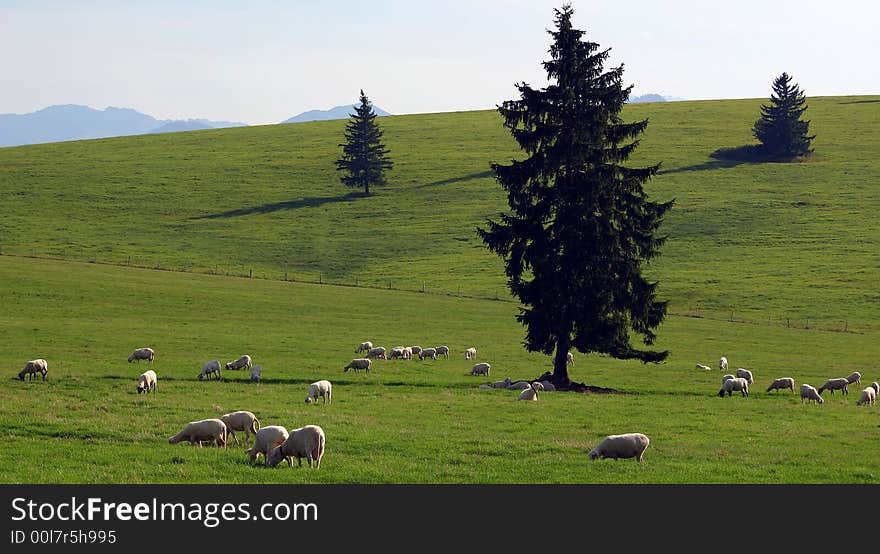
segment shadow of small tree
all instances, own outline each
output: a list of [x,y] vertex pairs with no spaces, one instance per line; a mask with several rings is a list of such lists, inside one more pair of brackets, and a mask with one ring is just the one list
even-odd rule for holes
[[751,144],[735,147],[719,148],[710,154],[709,157],[715,159],[729,162],[748,163],[799,163],[811,161],[812,153],[792,157],[778,156],[768,152],[760,144]]

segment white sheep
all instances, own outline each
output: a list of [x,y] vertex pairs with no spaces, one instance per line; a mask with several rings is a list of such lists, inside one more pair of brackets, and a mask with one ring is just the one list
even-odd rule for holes
[[848,378],[836,378],[827,380],[818,390],[818,393],[821,395],[824,390],[830,390],[833,396],[834,390],[842,390],[842,394],[848,394],[848,390],[847,387],[849,383]]
[[752,372],[746,369],[742,368],[738,368],[736,372],[736,377],[743,378],[747,380],[750,385],[754,383]]
[[727,374],[723,376],[722,377],[721,379],[722,385],[725,381],[736,378],[735,377],[735,376],[731,374]]
[[296,457],[301,468],[301,458],[306,458],[310,468],[314,460],[316,469],[320,467],[320,463],[324,453],[326,440],[324,431],[319,425],[308,425],[291,431],[287,439],[280,445],[269,451],[267,458],[267,465],[275,468],[282,458],[287,460],[289,467],[292,467],[292,457]]
[[570,365],[574,364],[574,358],[573,354],[570,350],[566,355],[566,363]]
[[224,415],[220,418],[226,426],[229,433],[238,445],[239,443],[234,431],[242,431],[246,433],[246,441],[253,432],[254,436],[258,431],[260,427],[260,423],[255,414],[249,411],[236,411]]
[[723,382],[718,394],[720,397],[724,397],[725,392],[728,396],[732,396],[732,391],[740,391],[743,396],[749,396],[748,380],[741,377],[731,379],[728,379]]
[[531,383],[528,381],[518,381],[511,384],[508,388],[512,390],[523,390],[527,389],[531,387]]
[[267,453],[284,442],[289,437],[289,433],[285,427],[276,425],[271,425],[260,428],[256,434],[254,445],[246,451],[252,464],[257,459],[258,455],[262,454],[265,460]]
[[154,370],[147,370],[138,377],[137,384],[137,394],[144,393],[155,392],[157,383],[157,376]]
[[304,401],[307,403],[317,402],[318,396],[322,397],[324,404],[332,402],[332,385],[330,381],[326,380],[319,380],[309,385],[308,390],[308,395]]
[[361,343],[360,343],[356,350],[355,349],[355,354],[357,354],[363,352],[369,352],[373,347],[373,343],[370,341],[366,341]]
[[413,357],[412,347],[404,347],[403,351],[404,353],[403,359],[412,359]]
[[479,389],[484,390],[491,390],[495,388],[490,384],[480,384],[478,387]]
[[206,419],[204,420],[189,422],[183,430],[169,439],[169,444],[174,444],[184,441],[188,441],[192,444],[198,443],[199,447],[202,447],[202,442],[215,442],[218,447],[226,448],[227,444],[227,429],[225,423],[219,419]]
[[490,371],[491,367],[489,363],[484,362],[480,363],[474,365],[470,373],[472,375],[477,375],[482,374],[488,376],[490,375]]
[[211,379],[215,376],[219,381],[221,378],[221,364],[219,360],[213,360],[205,363],[201,371],[197,376],[200,381],[206,378]]
[[444,356],[447,360],[449,357],[449,347],[444,345],[439,346],[435,347],[435,350],[436,356]]
[[436,361],[437,357],[437,352],[436,348],[423,348],[419,353],[419,360],[423,360],[426,358],[430,358]]
[[259,383],[261,380],[262,368],[260,364],[254,364],[251,369],[251,382],[255,382]]
[[875,391],[875,392],[879,397],[880,395],[880,384],[877,383],[879,382],[874,381],[876,382],[872,382],[871,386]]
[[465,350],[465,359],[467,360],[476,359],[477,353],[477,351],[475,347],[471,347]]
[[410,347],[413,357],[415,357],[419,356],[420,352],[422,351],[422,347],[418,345],[415,345]]
[[41,373],[43,381],[47,380],[48,364],[45,359],[35,359],[27,362],[22,370],[18,373],[18,379],[23,381],[26,374],[29,380],[33,379],[37,373]]
[[727,371],[728,369],[728,361],[726,357],[722,356],[719,361],[719,369],[722,371]]
[[789,389],[794,393],[795,380],[790,377],[785,377],[781,378],[777,378],[767,387],[766,392],[770,392],[772,390]]
[[541,381],[541,386],[542,384],[544,392],[549,392],[556,391],[556,387],[555,386],[552,382],[548,381],[544,380],[546,381]]
[[857,402],[857,405],[868,404],[874,404],[875,402],[877,393],[873,387],[869,386],[862,390],[860,398]]
[[251,356],[247,355],[243,355],[234,361],[225,364],[225,370],[233,370],[248,369],[252,367],[252,361]]
[[343,368],[343,372],[346,372],[351,369],[354,369],[355,372],[359,372],[362,368],[368,372],[370,371],[372,360],[368,358],[357,358],[352,360]]
[[594,460],[598,458],[611,458],[615,459],[624,458],[636,458],[638,462],[642,462],[644,453],[650,443],[650,439],[645,435],[641,433],[627,433],[619,435],[609,435],[598,444],[594,449],[589,452],[589,459]]
[[861,373],[857,371],[855,371],[846,377],[847,380],[850,384],[855,383],[861,383]]
[[508,377],[501,381],[497,381],[491,384],[491,388],[500,389],[506,389],[510,388],[511,383],[511,379]]
[[146,347],[136,349],[129,355],[128,360],[129,363],[136,361],[146,360],[151,363],[154,361],[155,353],[153,349]]
[[811,403],[815,402],[820,404],[824,403],[824,400],[819,393],[816,388],[808,384],[802,384],[800,388],[800,395],[802,400],[802,404],[808,401]]
[[367,353],[366,358],[370,359],[375,358],[387,359],[386,354],[386,347],[375,347],[370,349]]
[[708,366],[698,363],[696,365],[696,369],[706,370],[710,370],[712,369]]
[[518,400],[526,400],[537,401],[537,390],[534,386],[538,383],[532,383],[529,387],[523,390],[518,396]]

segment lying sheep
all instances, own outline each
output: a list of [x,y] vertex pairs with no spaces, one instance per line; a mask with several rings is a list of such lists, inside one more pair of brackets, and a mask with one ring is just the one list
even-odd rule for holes
[[847,380],[850,384],[855,383],[861,383],[861,373],[857,371],[855,371],[846,377]]
[[511,379],[508,377],[501,381],[497,381],[491,384],[491,388],[500,389],[506,389],[510,388],[511,384]]
[[425,348],[420,351],[418,356],[420,360],[424,360],[426,358],[430,358],[436,361],[437,357],[437,352],[436,348]]
[[251,369],[251,382],[255,382],[259,383],[261,380],[262,366],[256,363]]
[[847,387],[849,383],[848,378],[836,378],[834,379],[830,379],[818,389],[818,393],[821,395],[824,390],[830,390],[833,396],[834,390],[842,390],[842,394],[848,394],[848,390]]
[[320,467],[320,463],[324,453],[326,440],[324,431],[319,425],[308,425],[291,431],[287,439],[280,445],[269,451],[267,458],[267,465],[274,468],[283,458],[287,460],[290,468],[292,465],[292,458],[296,457],[299,467],[301,467],[301,459],[306,458],[310,468],[314,460],[316,469]]
[[495,388],[490,384],[480,384],[478,388],[482,390],[491,390]]
[[373,343],[370,341],[367,341],[360,343],[356,350],[355,351],[356,354],[363,352],[369,352],[373,347]]
[[873,387],[869,386],[862,390],[860,398],[857,402],[857,405],[868,404],[874,404],[877,394]]
[[465,359],[467,360],[476,359],[477,352],[475,347],[471,347],[465,350]]
[[35,359],[27,362],[22,370],[18,374],[18,379],[24,381],[26,374],[29,380],[33,379],[37,373],[41,373],[43,381],[47,380],[48,364],[45,359]]
[[284,442],[290,436],[285,426],[271,425],[259,429],[256,434],[254,445],[246,451],[252,464],[257,459],[258,455],[262,454],[265,460],[267,457],[267,453]]
[[305,400],[306,403],[316,402],[319,396],[323,398],[324,404],[331,403],[332,385],[330,381],[326,380],[319,380],[309,385],[308,391],[308,395]]
[[533,388],[538,391],[543,391],[544,389],[543,384],[540,382],[535,381],[535,382],[532,383],[532,388]]
[[469,375],[477,375],[482,374],[488,376],[490,375],[490,371],[491,367],[489,363],[482,362],[484,363],[479,363],[474,365]]
[[439,346],[435,347],[435,352],[436,356],[444,356],[447,360],[449,357],[449,347],[444,345]]
[[721,379],[722,385],[725,381],[736,378],[735,377],[735,376],[731,374],[725,374]]
[[213,360],[205,363],[201,371],[197,376],[200,381],[206,378],[211,379],[216,376],[217,381],[221,379],[221,365],[219,360]]
[[199,447],[202,447],[202,442],[214,442],[219,447],[227,448],[227,429],[225,423],[219,419],[206,419],[198,421],[189,422],[183,430],[169,439],[169,444],[174,444],[184,441],[188,441],[192,444],[198,443]]
[[824,403],[824,400],[819,393],[816,388],[808,384],[802,384],[800,390],[801,399],[803,404],[808,401],[811,403],[815,402],[820,404]]
[[696,369],[706,370],[710,370],[712,369],[708,366],[698,363],[696,365]]
[[248,355],[243,355],[236,360],[225,364],[225,370],[233,370],[248,369],[252,367],[252,358]]
[[555,386],[552,382],[548,381],[540,381],[541,385],[543,386],[543,390],[546,392],[556,391],[556,387]]
[[239,443],[234,431],[241,431],[245,432],[247,441],[251,433],[256,434],[260,427],[259,421],[253,413],[249,411],[237,411],[223,415],[220,419],[226,426],[229,433],[238,445]]
[[531,387],[531,382],[527,381],[518,381],[511,384],[508,388],[514,390],[523,390],[527,389]]
[[743,397],[749,395],[748,383],[747,379],[740,377],[729,379],[724,381],[718,395],[723,398],[726,391],[728,396],[732,396],[732,391],[740,391]]
[[154,370],[147,370],[138,377],[137,384],[137,394],[144,393],[155,392],[157,383],[157,376]]
[[154,361],[155,354],[152,348],[145,347],[136,349],[132,352],[128,358],[129,363],[136,361],[146,360],[151,363]]
[[386,354],[386,347],[375,347],[370,349],[367,353],[366,358],[370,359],[375,358],[387,359]]
[[789,389],[794,393],[794,388],[795,382],[793,378],[789,377],[785,377],[776,379],[767,387],[766,392],[770,392],[772,390]]
[[535,387],[536,383],[532,383],[529,387],[523,390],[519,395],[517,400],[526,400],[537,401],[537,390]]
[[650,439],[645,435],[641,433],[627,433],[619,435],[610,435],[601,441],[594,449],[589,452],[589,459],[594,460],[598,458],[611,458],[615,459],[624,458],[636,458],[638,462],[642,462],[644,453],[650,443]]
[[728,361],[726,357],[722,356],[719,361],[719,369],[722,371],[727,371],[728,369]]
[[750,385],[754,383],[752,372],[743,368],[738,368],[736,372],[736,377],[743,378],[747,380]]
[[346,372],[350,369],[354,369],[355,372],[359,372],[362,368],[368,372],[370,371],[372,360],[368,358],[358,358],[352,360],[343,368],[343,372]]

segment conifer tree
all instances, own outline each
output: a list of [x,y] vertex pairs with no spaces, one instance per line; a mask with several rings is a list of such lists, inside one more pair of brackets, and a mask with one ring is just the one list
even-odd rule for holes
[[554,356],[551,379],[559,388],[572,388],[565,359],[571,347],[583,353],[604,353],[619,359],[637,359],[643,362],[663,362],[669,352],[635,349],[631,344],[630,331],[640,334],[645,345],[652,345],[656,338],[654,330],[666,316],[667,303],[656,300],[657,284],[640,275],[644,264],[658,255],[665,238],[654,236],[672,202],[658,203],[648,201],[642,185],[658,172],[660,164],[642,168],[622,166],[640,143],[636,138],[647,128],[648,120],[625,123],[619,115],[633,87],[621,87],[623,65],[606,72],[602,69],[610,50],[599,51],[599,44],[583,40],[584,32],[572,27],[573,8],[568,4],[555,11],[555,30],[548,31],[552,37],[551,59],[542,63],[551,85],[537,90],[524,83],[517,84],[520,99],[506,101],[498,108],[506,126],[529,157],[508,165],[491,164],[497,181],[507,193],[510,211],[477,231],[488,248],[504,259],[509,288],[522,305],[516,319],[526,327],[525,349]]
[[343,156],[336,161],[337,170],[344,172],[340,179],[345,185],[354,188],[363,188],[366,195],[370,195],[370,187],[386,185],[384,172],[392,168],[394,163],[387,157],[389,152],[381,142],[382,132],[375,120],[377,116],[373,111],[372,105],[361,89],[360,94],[360,103],[346,124],[345,137],[346,143],[338,145],[343,148]]
[[807,108],[805,97],[797,85],[791,85],[791,77],[785,72],[774,80],[772,87],[773,93],[770,100],[770,105],[761,105],[761,118],[757,120],[753,127],[753,134],[761,142],[760,149],[766,157],[779,160],[790,160],[797,157],[811,154],[810,144],[815,135],[808,136],[810,122],[799,120]]

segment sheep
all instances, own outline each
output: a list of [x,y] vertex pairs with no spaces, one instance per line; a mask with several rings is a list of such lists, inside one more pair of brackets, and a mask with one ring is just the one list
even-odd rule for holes
[[531,383],[529,387],[523,390],[518,396],[518,400],[526,400],[537,401],[537,390],[534,386],[538,383]]
[[291,431],[287,439],[280,445],[269,451],[267,458],[267,465],[274,468],[283,458],[287,460],[289,467],[292,467],[292,457],[297,457],[298,466],[301,467],[301,458],[306,457],[310,468],[314,460],[316,469],[320,467],[320,463],[324,453],[326,440],[324,431],[319,425],[308,425]]
[[252,358],[248,355],[243,355],[236,360],[225,364],[225,369],[228,370],[251,369],[252,365]]
[[531,387],[531,383],[528,381],[516,381],[507,388],[514,390],[523,390],[527,389]]
[[260,364],[254,364],[251,369],[251,382],[255,382],[259,383],[261,380],[262,368]]
[[738,368],[736,373],[736,377],[743,378],[747,380],[750,385],[754,383],[752,372],[743,368]]
[[511,379],[508,377],[501,381],[497,381],[491,384],[491,388],[500,389],[506,389],[510,388],[511,383]]
[[556,391],[556,387],[555,386],[552,382],[548,381],[540,381],[541,385],[543,386],[543,390],[546,392]]
[[816,389],[816,388],[808,384],[802,384],[800,390],[801,399],[803,405],[807,400],[811,403],[815,402],[823,405],[824,400]]
[[419,360],[423,360],[426,358],[430,358],[436,361],[437,357],[437,352],[436,348],[423,348],[419,353]]
[[710,370],[712,369],[708,366],[698,363],[696,365],[696,369],[706,370]]
[[878,384],[878,382],[874,381],[876,382],[872,382],[871,386],[875,391],[876,395],[880,396],[880,384]]
[[489,363],[484,362],[480,363],[474,365],[469,375],[475,375],[482,374],[488,376],[490,375],[490,371],[491,367]]
[[144,393],[155,392],[157,383],[157,376],[154,370],[147,370],[138,377],[137,384],[137,394]]
[[727,371],[728,369],[728,361],[726,357],[722,356],[719,361],[719,369],[722,371]]
[[411,350],[413,356],[419,356],[420,352],[422,351],[422,347],[418,345],[415,345],[408,348],[412,349]]
[[644,453],[650,443],[650,438],[641,433],[628,433],[619,435],[609,435],[598,444],[594,449],[589,452],[589,459],[594,460],[600,458],[612,458],[616,460],[620,458],[636,458],[638,462],[642,462]]
[[726,381],[732,379],[733,379],[736,377],[732,374],[725,374],[721,379],[722,384]]
[[189,422],[183,430],[177,434],[168,439],[168,443],[174,444],[184,441],[188,441],[192,444],[198,443],[199,447],[202,447],[202,442],[215,442],[218,447],[226,448],[227,444],[227,428],[225,423],[219,419],[206,419],[204,420]]
[[446,359],[449,359],[449,347],[444,345],[439,346],[435,347],[435,350],[436,356],[445,356]]
[[495,388],[490,384],[480,384],[478,388],[482,390],[491,390]]
[[386,347],[375,347],[370,349],[367,353],[366,358],[370,359],[375,358],[387,359],[386,354]]
[[265,460],[268,452],[281,444],[289,437],[289,433],[285,427],[276,425],[271,425],[259,429],[255,436],[254,445],[249,449],[245,451],[248,455],[252,464],[256,460],[259,454],[262,454]]
[[45,359],[35,359],[27,362],[22,370],[18,374],[18,379],[24,381],[26,374],[29,380],[33,379],[37,373],[41,373],[43,381],[47,380],[48,364]]
[[729,379],[723,382],[722,387],[719,391],[718,395],[724,398],[725,391],[731,397],[733,391],[740,391],[743,397],[749,395],[748,383],[747,379],[738,376],[737,378]]
[[869,386],[862,390],[860,398],[857,402],[857,405],[868,404],[874,404],[876,397],[877,393],[873,387]]
[[352,360],[343,368],[343,372],[346,372],[350,369],[354,369],[355,372],[359,372],[362,368],[368,372],[370,371],[372,360],[368,358],[357,358]]
[[221,378],[221,366],[219,360],[213,360],[205,363],[201,371],[197,376],[200,381],[206,378],[211,379],[215,376],[219,381]]
[[767,387],[766,392],[770,392],[771,390],[790,389],[793,393],[794,391],[795,380],[790,377],[784,377],[776,379]]
[[475,347],[471,347],[465,350],[465,359],[467,360],[476,359],[477,352]]
[[848,394],[848,390],[847,388],[849,381],[845,378],[836,378],[827,380],[818,390],[818,393],[821,395],[824,390],[830,390],[833,396],[834,390],[842,390],[842,394]]
[[136,349],[129,355],[128,360],[129,363],[136,361],[139,363],[142,360],[146,360],[150,363],[154,362],[155,353],[153,349],[146,347]]
[[234,431],[245,431],[247,440],[251,433],[256,434],[260,427],[259,421],[253,413],[249,411],[236,411],[224,415],[220,418],[226,426],[229,433],[238,445],[239,443]]
[[532,387],[537,391],[543,391],[544,389],[543,384],[540,382],[535,381],[535,382],[532,383]]
[[398,358],[406,359],[406,356],[404,348],[405,347],[399,346],[391,349],[388,354],[388,359],[390,360]]
[[846,377],[847,380],[850,384],[855,383],[861,383],[861,374],[857,370]]
[[330,381],[326,380],[319,380],[309,385],[308,391],[308,395],[305,400],[306,404],[314,402],[316,403],[319,396],[323,398],[324,404],[328,403],[332,403],[332,385]]
[[403,351],[404,353],[403,358],[406,359],[412,359],[413,357],[412,347],[404,347]]
[[570,350],[566,355],[566,362],[568,365],[572,365],[574,363],[574,359],[573,354]]
[[370,341],[366,341],[361,343],[360,343],[356,350],[355,349],[355,354],[357,354],[363,352],[369,352],[373,347],[373,343]]

